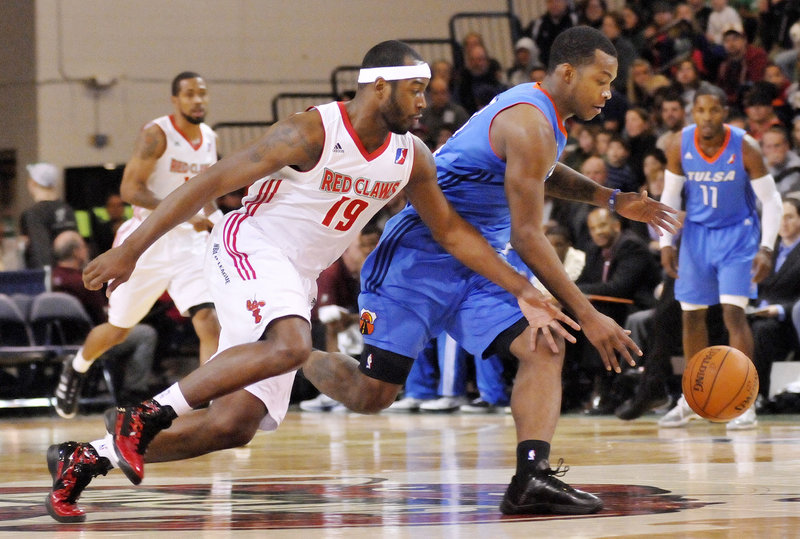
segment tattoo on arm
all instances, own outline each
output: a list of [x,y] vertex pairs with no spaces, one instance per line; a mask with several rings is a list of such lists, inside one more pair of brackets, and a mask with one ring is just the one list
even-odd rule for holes
[[549,196],[564,199],[586,202],[592,202],[595,194],[599,186],[594,182],[570,170],[559,174],[552,175],[545,183],[545,193]]
[[148,130],[143,132],[143,136],[139,141],[137,152],[138,156],[143,159],[158,158],[157,151],[160,141],[160,137],[151,130]]
[[260,162],[276,150],[284,150],[296,148],[301,149],[304,155],[300,163],[291,163],[302,167],[310,163],[312,167],[319,158],[323,146],[315,141],[309,140],[305,132],[292,123],[277,124],[274,130],[252,147],[248,153],[248,160],[254,163]]

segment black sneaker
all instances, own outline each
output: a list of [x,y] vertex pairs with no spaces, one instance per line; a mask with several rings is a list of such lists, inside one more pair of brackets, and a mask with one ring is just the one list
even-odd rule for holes
[[460,406],[459,410],[464,413],[497,413],[498,407],[479,397],[468,403]]
[[625,420],[633,420],[654,409],[668,404],[670,400],[669,396],[663,384],[640,384],[637,388],[634,396],[630,398],[621,404],[614,410],[614,414],[619,418]]
[[177,416],[171,406],[162,406],[156,401],[151,399],[134,406],[106,410],[104,415],[106,428],[113,438],[113,446],[118,459],[119,467],[133,484],[138,485],[144,477],[144,461],[143,457],[149,444],[158,432],[168,428]]
[[105,475],[112,467],[107,458],[99,456],[95,449],[89,444],[71,441],[56,445],[51,445],[47,452],[47,462],[49,471],[53,479],[53,486],[45,501],[47,512],[57,521],[66,523],[71,522],[83,522],[86,518],[86,513],[77,503],[79,496],[92,479],[98,475]]
[[83,385],[86,377],[84,373],[77,372],[72,366],[73,356],[69,356],[64,360],[62,369],[57,387],[55,391],[55,409],[59,416],[66,419],[70,419],[76,416],[78,406],[78,402]]
[[563,458],[555,470],[551,469],[548,461],[541,461],[535,473],[521,477],[517,475],[513,476],[500,507],[501,513],[506,514],[587,514],[598,512],[603,506],[602,501],[594,495],[574,488],[559,480],[555,476],[562,476],[568,471],[569,467],[562,468]]

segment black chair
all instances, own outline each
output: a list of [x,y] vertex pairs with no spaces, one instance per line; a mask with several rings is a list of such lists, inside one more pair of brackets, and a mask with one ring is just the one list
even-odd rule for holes
[[41,398],[24,398],[47,395],[53,382],[53,377],[47,375],[47,365],[52,356],[50,349],[35,344],[32,330],[27,320],[26,314],[12,298],[5,294],[0,294],[0,408],[36,406],[49,406],[49,399]]
[[51,347],[54,351],[64,353],[73,353],[77,351],[93,326],[91,319],[83,306],[77,298],[64,292],[44,292],[34,297],[30,308],[29,320],[36,344]]
[[19,306],[11,297],[5,294],[0,294],[0,348],[15,347],[27,347],[33,345],[33,335],[30,327],[27,321],[25,312]]
[[[44,292],[34,297],[31,306],[29,321],[33,332],[35,343],[50,349],[59,359],[75,353],[79,350],[93,326],[91,319],[83,306],[77,298],[65,292]],[[105,360],[98,361],[102,371],[102,377],[114,403],[116,402],[116,393],[113,372]],[[96,384],[92,379],[86,385],[86,389],[96,388]]]

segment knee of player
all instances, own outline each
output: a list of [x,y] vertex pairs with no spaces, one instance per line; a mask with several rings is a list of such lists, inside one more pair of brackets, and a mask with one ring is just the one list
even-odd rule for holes
[[222,416],[208,425],[207,424],[209,437],[224,446],[219,449],[229,449],[243,446],[249,443],[253,438],[258,430],[258,421],[250,421],[240,417],[235,419],[231,418],[226,419]]
[[354,411],[365,414],[375,414],[387,408],[393,403],[396,398],[401,386],[384,382],[361,375],[359,386],[355,391],[358,396],[357,401],[350,408]]
[[303,340],[296,340],[288,339],[277,343],[273,343],[273,351],[267,355],[279,357],[284,365],[288,368],[294,369],[302,367],[304,363],[308,360],[312,350],[310,343]]

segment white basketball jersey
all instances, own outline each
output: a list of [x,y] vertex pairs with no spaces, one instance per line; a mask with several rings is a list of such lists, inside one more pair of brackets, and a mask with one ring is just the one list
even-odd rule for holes
[[[147,186],[159,199],[163,199],[185,182],[214,164],[217,160],[216,134],[205,122],[199,125],[201,132],[201,139],[196,145],[192,144],[178,128],[174,122],[172,115],[156,118],[153,122],[161,128],[166,137],[166,148],[163,154],[158,160],[153,172],[147,181]],[[134,206],[134,216],[143,221],[152,211],[141,207]],[[187,223],[183,223],[175,228],[194,229]]]
[[226,250],[236,255],[236,234],[256,234],[269,243],[278,247],[293,260],[298,270],[307,275],[316,275],[336,260],[353,241],[366,223],[405,186],[409,179],[414,159],[414,137],[410,134],[390,134],[382,146],[371,153],[367,152],[352,126],[343,103],[334,102],[316,107],[321,116],[325,134],[325,141],[319,162],[309,171],[300,173],[289,166],[254,183],[243,200],[243,206],[226,219],[224,239]]

